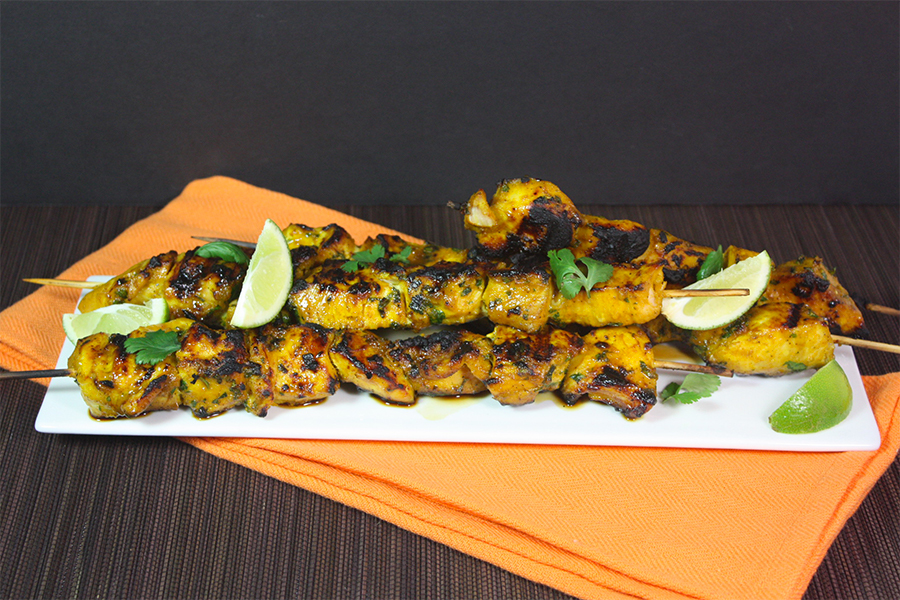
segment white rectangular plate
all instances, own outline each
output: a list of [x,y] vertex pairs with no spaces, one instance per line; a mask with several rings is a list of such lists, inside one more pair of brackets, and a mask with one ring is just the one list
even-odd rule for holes
[[[306,439],[499,443],[805,451],[876,450],[880,444],[880,436],[851,347],[837,347],[835,355],[851,382],[854,400],[851,414],[835,427],[815,434],[791,435],[775,433],[769,426],[767,417],[811,376],[812,370],[778,378],[746,377],[722,378],[722,385],[714,395],[687,406],[670,402],[657,404],[643,418],[630,422],[609,406],[586,401],[570,409],[550,394],[541,395],[535,403],[518,407],[502,406],[489,396],[463,399],[420,398],[414,407],[389,406],[362,392],[344,388],[320,404],[292,409],[272,408],[264,419],[236,409],[211,419],[197,420],[188,409],[153,413],[140,418],[99,421],[91,418],[73,379],[59,378],[52,380],[35,423],[38,432],[101,435],[239,437]],[[660,371],[659,390],[670,382],[682,379],[684,374]],[[67,341],[63,345],[57,367],[64,368],[74,346]]]

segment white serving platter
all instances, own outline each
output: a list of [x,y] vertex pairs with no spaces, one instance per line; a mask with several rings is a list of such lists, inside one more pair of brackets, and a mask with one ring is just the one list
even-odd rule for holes
[[[503,406],[488,396],[454,399],[422,397],[412,408],[388,405],[347,385],[323,403],[290,409],[273,407],[263,419],[238,409],[210,419],[196,419],[188,409],[153,413],[139,418],[100,421],[91,418],[74,381],[67,377],[52,380],[34,425],[39,432],[95,435],[245,437],[295,439],[574,445],[800,451],[861,451],[878,449],[882,440],[851,347],[836,347],[835,356],[849,378],[853,391],[853,409],[845,420],[833,428],[813,434],[791,435],[775,433],[769,426],[767,417],[812,375],[812,370],[777,378],[749,377],[723,378],[718,392],[693,404],[659,403],[638,420],[628,421],[610,406],[589,402],[566,408],[553,394],[542,394],[535,403],[520,407]],[[659,388],[684,377],[683,373],[660,371]],[[74,346],[66,340],[61,350],[57,368],[64,368]]]

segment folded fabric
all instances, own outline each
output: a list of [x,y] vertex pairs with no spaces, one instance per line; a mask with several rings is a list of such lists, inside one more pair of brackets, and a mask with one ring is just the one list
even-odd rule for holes
[[[184,441],[215,455],[355,507],[531,579],[583,598],[800,598],[833,539],[895,457],[900,440],[900,373],[863,379],[883,438],[881,449],[871,452],[819,453],[523,445],[193,438]],[[267,217],[279,223],[341,224],[359,241],[386,229],[309,203],[218,176],[192,183],[162,211],[132,226],[109,245],[72,266],[61,277],[76,279],[93,274],[114,274],[147,257],[147,248],[184,249],[195,246],[194,234],[254,239]],[[78,292],[45,288],[0,313],[0,366],[10,369],[52,368],[64,336],[61,330],[34,324],[58,322],[62,313],[73,310]]]

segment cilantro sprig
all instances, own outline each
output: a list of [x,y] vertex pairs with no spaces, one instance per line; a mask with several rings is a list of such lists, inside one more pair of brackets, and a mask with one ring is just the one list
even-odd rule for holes
[[[353,254],[351,258],[342,265],[341,269],[347,272],[354,272],[358,270],[362,264],[371,264],[385,256],[385,248],[381,245],[377,245],[368,250],[360,251]],[[389,260],[393,262],[409,263],[409,257],[412,250],[412,246],[406,246],[402,251],[391,256]]]
[[606,282],[613,275],[613,267],[601,261],[587,257],[582,257],[578,261],[586,267],[587,273],[585,274],[576,262],[573,254],[569,249],[549,250],[548,255],[551,269],[555,277],[557,286],[567,299],[573,299],[583,288],[586,292],[589,299],[591,290],[595,284]]
[[234,244],[223,241],[215,241],[204,245],[198,248],[195,253],[196,255],[207,258],[218,258],[224,261],[245,265],[249,263],[249,259],[242,249]]
[[682,383],[674,382],[667,385],[660,393],[660,398],[663,402],[670,400],[679,402],[683,404],[691,404],[702,398],[710,397],[719,388],[721,381],[720,377],[711,374],[703,373],[689,373],[685,377]]
[[719,245],[717,250],[715,250],[708,255],[705,259],[697,273],[697,279],[700,280],[704,279],[722,270],[724,265],[724,255],[721,244]]
[[179,350],[181,345],[176,331],[149,331],[144,337],[130,337],[125,340],[124,347],[127,352],[136,354],[135,359],[137,363],[154,365],[163,360],[171,354]]

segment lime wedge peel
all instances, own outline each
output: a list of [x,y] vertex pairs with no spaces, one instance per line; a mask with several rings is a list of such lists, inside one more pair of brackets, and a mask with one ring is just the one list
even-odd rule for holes
[[832,360],[820,369],[798,390],[770,415],[769,422],[773,430],[780,433],[793,434],[804,434],[813,433],[834,427],[845,419],[852,409],[852,388],[846,375],[837,360]]
[[283,308],[293,283],[293,271],[289,247],[282,231],[272,220],[267,219],[259,236],[255,250],[250,260],[244,282],[230,322],[232,327],[241,328],[259,327],[273,320]]
[[719,289],[749,289],[749,296],[664,298],[662,302],[661,312],[671,323],[683,329],[694,330],[707,330],[727,325],[740,317],[752,307],[764,292],[768,284],[771,272],[771,260],[766,251],[744,260],[706,278],[685,287],[688,290]]
[[148,301],[143,305],[129,304],[118,304],[102,307],[86,313],[72,313],[64,314],[62,318],[63,328],[68,339],[74,343],[81,339],[100,332],[111,334],[127,334],[141,327],[163,323],[168,320],[169,311],[165,300],[161,298],[155,298]]

